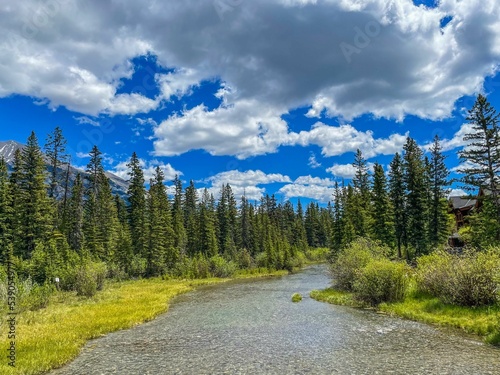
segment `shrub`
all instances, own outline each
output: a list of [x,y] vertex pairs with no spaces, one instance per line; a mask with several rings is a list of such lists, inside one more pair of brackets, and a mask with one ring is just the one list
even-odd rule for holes
[[333,286],[337,289],[348,291],[353,291],[354,284],[358,271],[365,267],[371,260],[378,259],[389,253],[387,249],[367,239],[359,238],[343,249],[337,254],[332,263],[330,269],[333,280]]
[[255,257],[255,261],[257,265],[258,268],[267,268],[268,263],[267,258],[267,254],[264,252],[260,252],[262,253],[258,253]]
[[47,307],[50,299],[50,295],[55,291],[55,286],[49,283],[46,283],[40,286],[36,284],[33,287],[29,295],[25,297],[22,306],[29,310],[33,311]]
[[295,302],[299,302],[303,299],[302,298],[301,294],[297,293],[294,293],[291,298],[292,302],[297,303]]
[[353,286],[355,292],[356,298],[366,303],[373,305],[377,305],[382,302],[394,302],[403,300],[406,294],[408,283],[408,278],[409,268],[406,264],[392,261],[385,259],[375,260],[370,262],[363,268],[357,272],[356,279]]
[[86,262],[80,267],[79,267],[76,273],[75,284],[75,288],[77,292],[77,295],[83,296],[90,297],[94,296],[98,290],[102,290],[107,272],[106,264],[102,263]]
[[223,278],[232,276],[237,270],[237,265],[232,261],[226,261],[222,256],[217,255],[210,258],[209,263],[210,261],[210,271],[213,277],[221,277]]
[[134,255],[131,260],[127,272],[131,277],[141,277],[145,275],[146,273],[147,264],[146,259],[143,258],[138,255]]
[[499,283],[498,277],[500,269],[500,256],[493,251],[483,252],[468,251],[462,255],[452,255],[442,252],[429,255],[419,259],[417,271],[417,281],[419,289],[439,298],[444,302],[467,306],[489,305],[499,301],[498,291]]
[[245,247],[244,249],[243,249],[239,252],[237,257],[237,261],[239,268],[243,269],[247,269],[252,268],[254,262],[250,253]]

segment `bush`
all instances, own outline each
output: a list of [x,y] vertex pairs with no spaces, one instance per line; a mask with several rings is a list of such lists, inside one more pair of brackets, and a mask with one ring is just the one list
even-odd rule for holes
[[295,303],[298,302],[302,301],[302,297],[301,294],[297,293],[294,293],[292,296],[291,300]]
[[367,239],[359,238],[343,249],[337,254],[332,263],[330,269],[333,280],[333,286],[337,289],[348,291],[353,291],[354,283],[358,272],[363,268],[371,261],[375,259],[380,259],[388,253],[387,249]]
[[55,286],[48,283],[46,283],[40,286],[36,284],[33,286],[29,295],[24,297],[21,304],[21,308],[23,308],[34,311],[47,307],[50,299],[50,295],[55,291]]
[[131,277],[141,277],[145,275],[146,273],[147,264],[146,259],[143,258],[138,255],[134,255],[131,260],[127,272]]
[[267,268],[268,263],[267,258],[267,254],[264,252],[260,252],[262,253],[258,253],[255,257],[255,263],[256,263],[258,268]]
[[223,278],[232,276],[236,271],[238,267],[233,261],[227,261],[222,257],[217,255],[210,258],[209,263],[210,261],[210,271],[213,277],[219,277]]
[[91,297],[95,295],[98,290],[102,290],[107,272],[107,266],[103,263],[86,262],[80,267],[78,269],[76,273],[75,286],[78,295],[82,296]]
[[452,255],[441,252],[422,257],[418,260],[417,275],[418,289],[439,298],[444,302],[465,306],[476,306],[493,304],[499,301],[498,289],[499,285],[500,256],[493,251],[483,252],[468,251],[462,255]]
[[326,248],[309,248],[305,251],[305,255],[308,260],[311,261],[317,262],[322,261],[326,261],[330,255],[330,249]]
[[238,265],[240,269],[248,269],[253,267],[253,263],[254,263],[251,255],[249,251],[245,248],[238,253],[237,260]]
[[382,302],[394,302],[403,300],[406,294],[408,283],[408,278],[409,268],[406,264],[395,262],[385,259],[375,260],[370,262],[363,268],[357,272],[356,279],[353,286],[356,298],[366,303],[373,305],[377,305]]

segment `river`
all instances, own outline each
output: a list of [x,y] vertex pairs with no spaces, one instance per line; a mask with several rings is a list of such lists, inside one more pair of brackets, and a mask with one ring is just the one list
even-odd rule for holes
[[[176,298],[167,313],[152,321],[125,331],[116,332],[89,342],[79,357],[66,366],[51,373],[73,375],[108,374],[371,374],[500,374],[500,351],[455,331],[445,330],[418,323],[380,315],[373,312],[317,302],[309,297],[310,290],[325,288],[330,282],[325,265],[308,267],[302,272],[280,278],[237,281],[202,288]],[[291,303],[291,294],[300,292],[304,298],[301,303]]]

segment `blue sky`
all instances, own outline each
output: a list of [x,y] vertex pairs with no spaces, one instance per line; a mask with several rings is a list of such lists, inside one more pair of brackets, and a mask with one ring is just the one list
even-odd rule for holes
[[486,94],[492,105],[500,109],[500,0],[459,0],[424,1],[395,0],[389,4],[382,0],[346,1],[316,0],[240,0],[132,2],[54,0],[42,2],[26,1],[21,4],[0,5],[0,32],[6,36],[0,46],[0,140],[24,141],[33,129],[42,143],[55,126],[63,128],[74,165],[86,166],[90,149],[94,143],[105,153],[105,168],[126,178],[125,164],[134,150],[142,158],[147,177],[158,164],[170,180],[177,172],[185,182],[193,179],[199,187],[209,187],[216,195],[222,183],[230,183],[238,196],[244,192],[254,200],[264,193],[276,193],[280,199],[316,199],[323,203],[330,199],[334,180],[349,179],[354,152],[360,147],[370,163],[377,161],[387,167],[395,152],[400,151],[408,133],[424,148],[437,133],[444,141],[449,168],[458,166],[457,151],[464,147],[462,136],[468,129],[463,116],[479,92]]

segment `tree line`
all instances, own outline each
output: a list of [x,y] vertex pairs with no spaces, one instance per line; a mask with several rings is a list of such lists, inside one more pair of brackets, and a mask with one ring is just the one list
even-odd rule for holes
[[[446,243],[452,225],[446,197],[450,183],[440,140],[436,135],[427,156],[414,139],[408,137],[401,154],[396,153],[386,174],[382,165],[375,163],[372,172],[359,149],[354,160],[355,175],[349,184],[335,183],[332,199],[325,208],[312,201],[303,209],[300,199],[295,207],[290,201],[278,202],[274,195],[264,195],[259,202],[250,202],[245,196],[235,197],[230,185],[223,184],[217,198],[206,189],[198,191],[192,180],[185,189],[177,176],[173,182],[173,196],[168,195],[163,170],[158,166],[152,179],[146,183],[140,160],[134,152],[128,163],[129,182],[126,200],[113,193],[102,163],[102,152],[94,145],[85,172],[70,180],[70,163],[65,147],[66,141],[59,127],[49,135],[42,151],[34,132],[30,135],[24,148],[16,152],[10,173],[6,161],[0,159],[0,256],[14,260],[20,273],[42,283],[58,275],[62,269],[83,259],[102,262],[125,276],[155,276],[173,272],[189,259],[209,259],[217,256],[242,268],[258,265],[273,269],[291,269],[307,247],[329,247],[334,255],[358,237],[368,237],[396,250],[398,257],[410,261]],[[498,130],[498,114],[481,94],[466,119],[473,125],[473,132],[464,137],[472,143],[461,151],[463,182],[472,187],[487,187],[493,193],[484,197],[484,209],[471,217],[468,241],[479,246],[500,241],[500,206],[497,195],[498,173],[500,166],[500,138]]]

